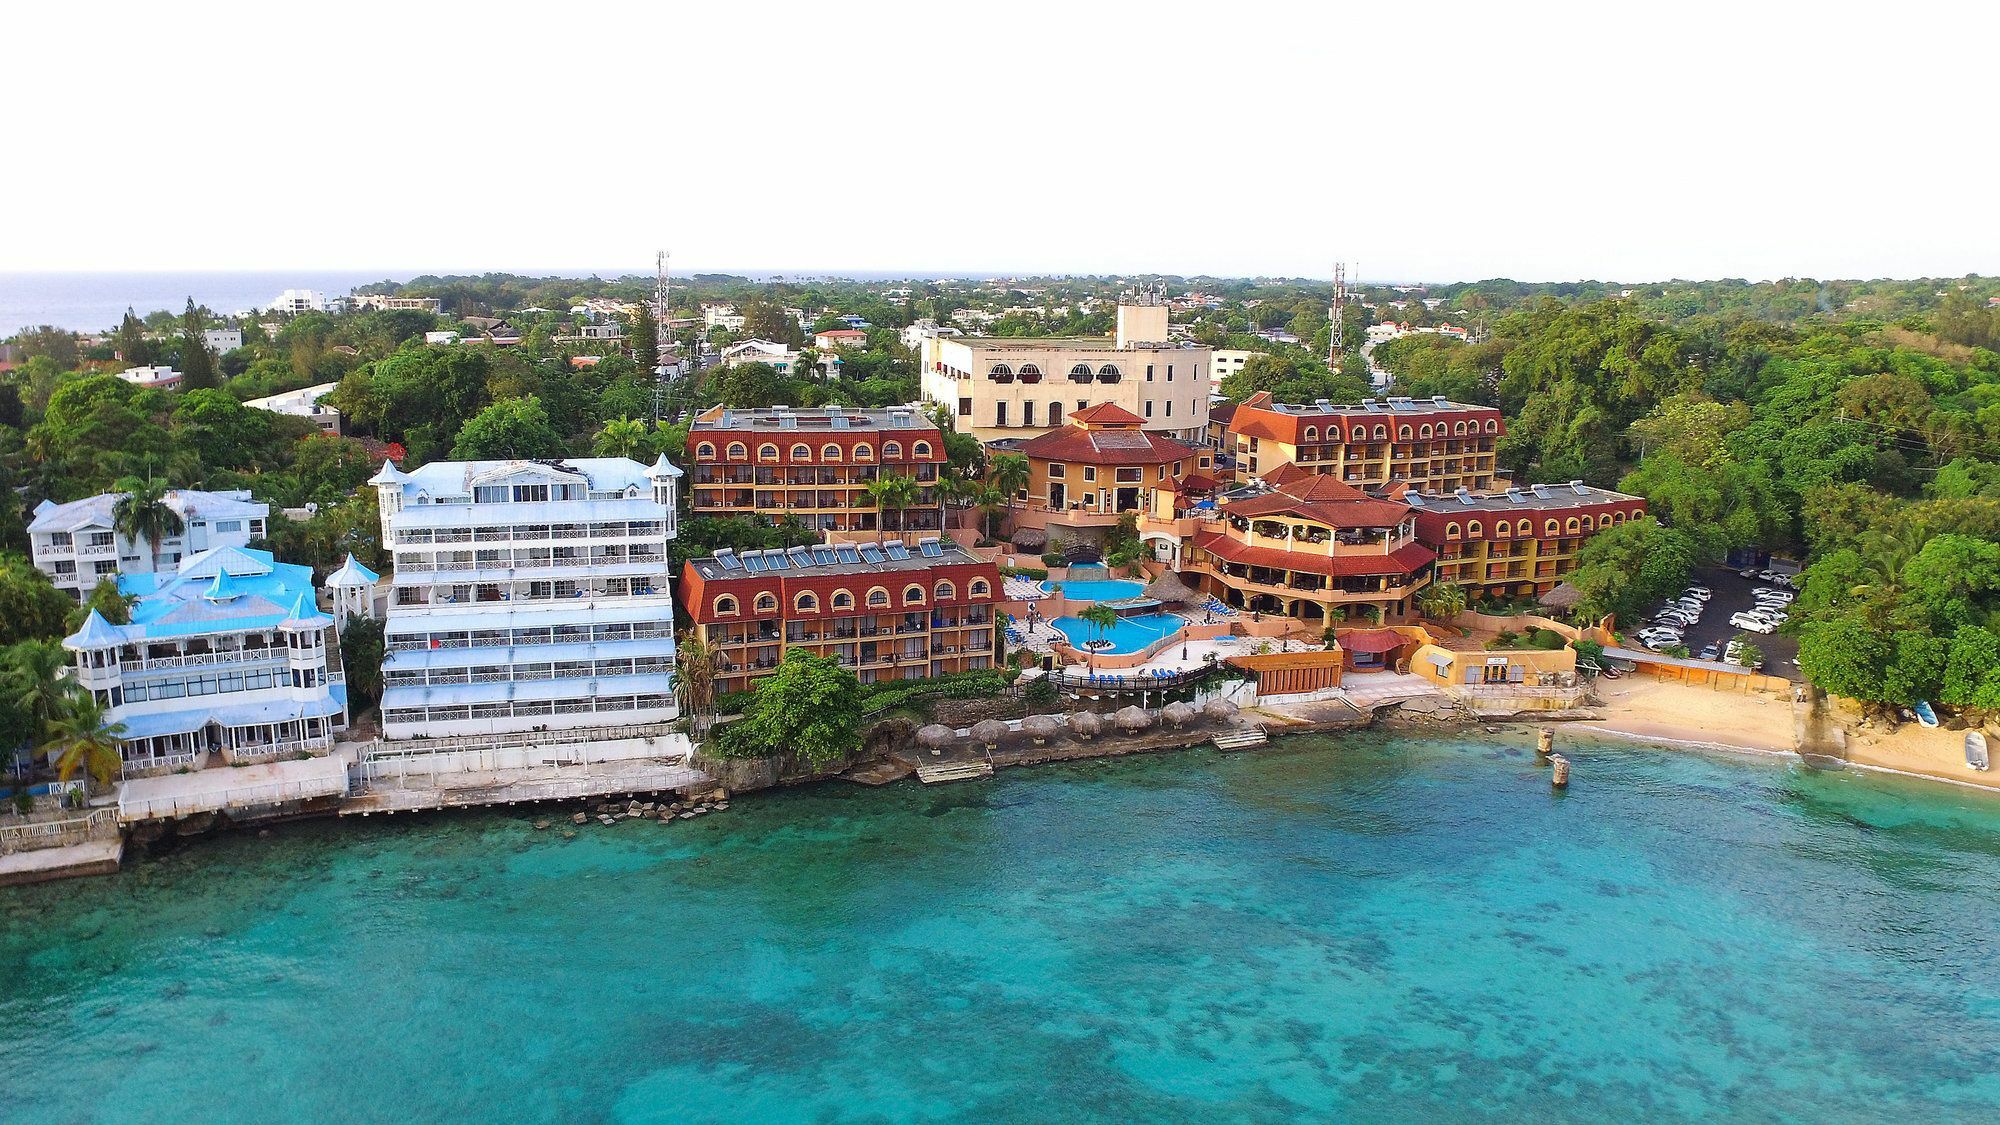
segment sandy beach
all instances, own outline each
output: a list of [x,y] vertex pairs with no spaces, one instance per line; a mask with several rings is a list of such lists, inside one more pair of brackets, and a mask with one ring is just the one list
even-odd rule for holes
[[1912,723],[1903,724],[1892,730],[1878,723],[1863,728],[1845,722],[1847,737],[1846,758],[1851,764],[2000,791],[2000,772],[1972,770],[1965,763],[1963,748],[1965,732],[1942,727],[1928,728]]
[[1771,753],[1791,752],[1795,747],[1793,705],[1788,698],[1764,694],[1723,691],[1629,675],[1614,681],[1600,681],[1596,687],[1606,719],[1575,723],[1575,727],[1670,742],[1689,743]]

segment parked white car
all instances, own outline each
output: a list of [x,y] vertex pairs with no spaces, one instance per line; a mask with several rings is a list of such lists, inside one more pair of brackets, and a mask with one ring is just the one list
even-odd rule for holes
[[1706,586],[1696,585],[1685,590],[1683,596],[1691,596],[1706,602],[1713,596],[1712,590]]
[[1777,624],[1760,617],[1756,617],[1746,614],[1737,614],[1730,619],[1730,625],[1751,632],[1766,634],[1776,632]]
[[1782,605],[1788,605],[1796,600],[1796,595],[1789,591],[1777,589],[1767,589],[1756,591],[1753,595],[1753,599],[1759,603]]

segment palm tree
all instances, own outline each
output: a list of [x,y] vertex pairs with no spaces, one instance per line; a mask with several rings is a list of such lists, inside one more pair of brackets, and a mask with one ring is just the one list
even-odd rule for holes
[[987,478],[991,485],[1000,491],[1007,502],[1011,503],[1030,482],[1030,468],[1027,458],[1020,454],[1005,453],[997,455],[991,461]]
[[1420,612],[1428,619],[1439,622],[1447,622],[1466,609],[1466,593],[1463,586],[1454,582],[1434,582],[1417,593],[1415,601]]
[[113,522],[115,531],[130,541],[142,541],[148,546],[152,568],[158,570],[159,545],[163,540],[182,534],[184,530],[183,520],[165,502],[168,490],[164,484],[149,479],[127,478],[115,486],[122,494],[113,506]]
[[596,436],[594,448],[598,456],[632,458],[641,447],[647,436],[646,422],[621,415],[607,421]]
[[31,737],[39,739],[45,737],[50,724],[64,709],[75,688],[75,684],[60,675],[69,662],[68,655],[57,641],[27,641],[8,650],[6,671],[9,675],[9,686],[13,689],[11,702],[31,718]]
[[900,474],[880,475],[866,484],[865,489],[878,508],[878,543],[886,537],[887,512],[892,509],[897,512],[900,531],[903,511],[914,504],[919,498],[920,488],[914,479]]
[[717,658],[715,650],[693,631],[682,632],[677,645],[677,686],[683,710],[689,716],[691,737],[700,738],[713,718]]
[[972,503],[981,513],[982,532],[989,538],[993,537],[995,517],[1007,507],[1009,498],[1007,494],[997,487],[988,484],[980,483],[974,485],[971,494]]
[[[1118,614],[1110,607],[1100,604],[1093,604],[1078,615],[1081,620],[1094,627],[1098,641],[1103,640],[1108,631],[1115,627],[1118,621]],[[1087,647],[1090,669],[1094,674],[1094,660],[1096,652],[1095,647]]]
[[122,763],[119,741],[126,728],[122,722],[107,722],[104,705],[94,696],[82,690],[72,693],[58,714],[49,722],[47,745],[54,750],[59,778],[67,782],[80,768],[86,772],[86,794],[92,778],[101,786],[108,784],[120,771]]
[[964,478],[953,473],[948,472],[940,476],[935,486],[941,506],[953,508],[965,508],[971,504],[975,495],[981,486],[981,482]]

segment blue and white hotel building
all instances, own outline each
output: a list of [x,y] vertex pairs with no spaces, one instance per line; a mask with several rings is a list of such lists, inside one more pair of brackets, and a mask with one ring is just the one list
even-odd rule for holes
[[74,678],[108,708],[108,721],[124,725],[120,735],[125,777],[269,761],[303,752],[322,756],[330,751],[334,733],[346,726],[346,689],[338,658],[336,622],[317,608],[311,568],[276,562],[270,552],[222,545],[180,560],[174,573],[125,574],[118,579],[120,591],[135,598],[127,625],[114,625],[93,608],[81,628],[62,643],[74,656]]
[[681,471],[662,457],[651,467],[627,458],[435,462],[405,473],[389,462],[375,475],[384,541],[393,561],[383,669],[382,734],[391,740],[655,724],[675,718],[673,608],[666,543],[677,535],[677,489]]

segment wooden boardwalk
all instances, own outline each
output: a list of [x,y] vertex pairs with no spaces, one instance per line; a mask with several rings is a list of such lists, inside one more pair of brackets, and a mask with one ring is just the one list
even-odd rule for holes
[[917,773],[920,781],[925,784],[945,783],[990,778],[995,774],[990,761],[980,760],[972,762],[962,762],[925,764],[918,766]]
[[1225,752],[1239,751],[1265,745],[1270,741],[1267,733],[1261,726],[1252,726],[1218,733],[1213,740],[1216,749]]

